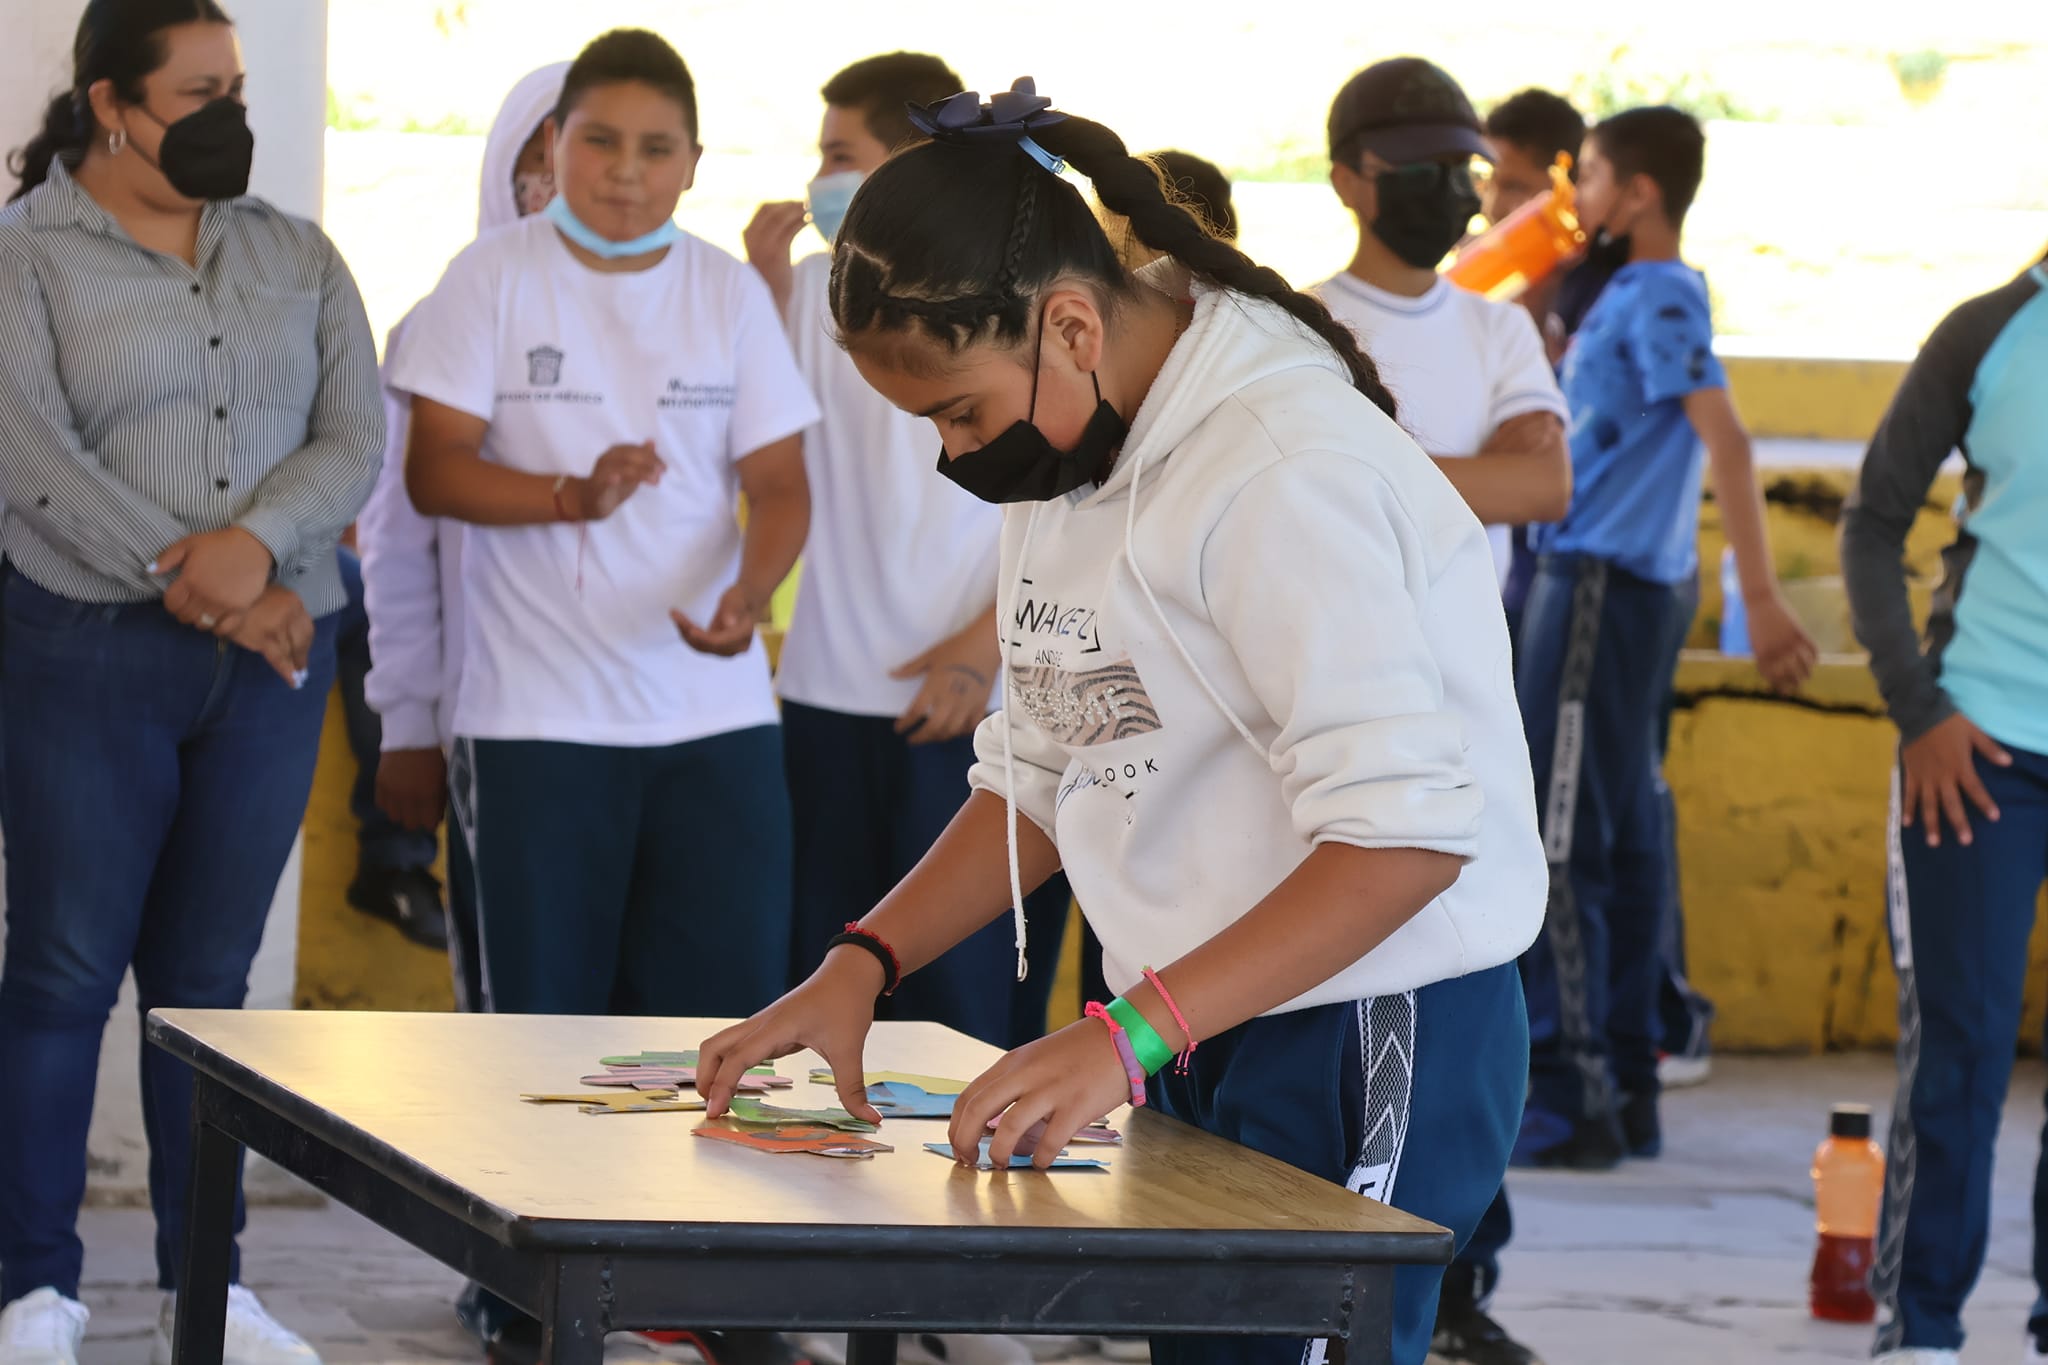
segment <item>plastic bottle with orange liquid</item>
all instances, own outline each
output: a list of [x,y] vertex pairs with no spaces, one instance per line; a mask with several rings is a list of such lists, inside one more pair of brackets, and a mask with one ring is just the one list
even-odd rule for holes
[[1868,1287],[1884,1183],[1885,1155],[1872,1136],[1872,1115],[1868,1105],[1836,1105],[1831,1113],[1830,1136],[1816,1149],[1811,1172],[1815,1184],[1818,1242],[1810,1277],[1810,1306],[1814,1318],[1866,1324],[1875,1318],[1875,1305]]
[[1509,215],[1462,250],[1445,273],[1453,283],[1497,301],[1512,301],[1583,251],[1586,239],[1575,212],[1575,190],[1569,175],[1571,158],[1562,153],[1550,171],[1552,188]]

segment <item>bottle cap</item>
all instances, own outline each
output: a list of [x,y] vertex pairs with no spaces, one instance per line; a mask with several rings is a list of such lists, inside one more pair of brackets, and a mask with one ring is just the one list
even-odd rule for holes
[[1871,1106],[1863,1104],[1838,1104],[1832,1107],[1830,1123],[1830,1133],[1832,1137],[1855,1140],[1867,1140],[1871,1138],[1873,1129]]

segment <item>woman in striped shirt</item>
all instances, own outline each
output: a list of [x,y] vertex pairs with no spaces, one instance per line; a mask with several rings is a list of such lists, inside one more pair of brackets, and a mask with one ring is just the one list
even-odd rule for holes
[[[246,195],[251,152],[235,31],[213,0],[89,0],[79,29],[72,86],[51,104],[43,132],[13,159],[22,187],[0,217],[0,552],[0,731],[8,929],[0,997],[0,1362],[72,1363],[84,1327],[76,1215],[86,1182],[86,1137],[102,1030],[126,970],[133,967],[140,1007],[237,1007],[308,795],[334,657],[330,616],[343,602],[334,545],[367,496],[381,455],[384,425],[373,342],[353,279],[321,230]],[[174,1291],[189,1160],[190,1071],[145,1046],[141,1071],[161,1288]],[[246,1365],[314,1361],[313,1352],[239,1289],[232,1295],[226,1359]]]

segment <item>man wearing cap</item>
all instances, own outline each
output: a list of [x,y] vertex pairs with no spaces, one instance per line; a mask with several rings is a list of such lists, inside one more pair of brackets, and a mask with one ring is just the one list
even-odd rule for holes
[[1510,526],[1561,519],[1570,496],[1570,456],[1565,436],[1566,408],[1539,335],[1526,310],[1458,289],[1436,271],[1480,211],[1471,162],[1491,157],[1479,117],[1464,92],[1444,70],[1420,58],[1402,57],[1371,66],[1350,79],[1332,103],[1328,126],[1333,188],[1358,221],[1358,247],[1347,269],[1315,289],[1332,311],[1358,334],[1399,404],[1402,423],[1436,462],[1488,529],[1502,583],[1510,565]]
[[[1347,269],[1315,288],[1326,305],[1358,334],[1398,402],[1401,421],[1487,527],[1502,584],[1511,565],[1511,526],[1561,519],[1569,504],[1571,467],[1566,435],[1566,407],[1539,334],[1527,310],[1459,289],[1436,271],[1481,209],[1472,174],[1473,158],[1492,159],[1479,117],[1464,92],[1444,70],[1420,58],[1404,57],[1381,62],[1355,75],[1334,99],[1328,123],[1332,187],[1358,220],[1358,247]],[[1536,1355],[1513,1340],[1481,1307],[1498,1277],[1497,1257],[1511,1232],[1505,1189],[1444,1279],[1431,1365],[1539,1365]]]

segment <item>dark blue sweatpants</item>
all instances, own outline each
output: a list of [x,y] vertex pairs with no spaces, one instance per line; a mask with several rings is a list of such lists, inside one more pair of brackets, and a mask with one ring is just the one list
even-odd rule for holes
[[[2048,866],[2048,756],[2009,749],[2015,764],[2003,769],[1978,759],[1978,774],[2002,813],[1996,823],[1971,810],[1974,842],[1965,847],[1945,823],[1940,848],[1927,848],[1922,827],[1901,830],[1896,786],[1891,821],[1890,923],[1900,988],[1899,1088],[1889,1142],[1885,1205],[1873,1286],[1880,1308],[1879,1349],[1957,1350],[1964,1344],[1960,1311],[1981,1270],[1987,1247],[1994,1145],[2011,1075],[2037,901]],[[2033,1268],[2038,1296],[2029,1328],[2039,1339],[2048,1340],[2048,1154],[2037,1162],[2033,1204]]]
[[[910,745],[888,719],[784,703],[785,763],[793,814],[795,927],[789,984],[801,983],[818,965],[831,938],[868,913],[922,858],[970,796],[966,776],[974,761],[972,736],[926,745]],[[1012,1048],[1041,1037],[1071,900],[1066,880],[1057,876],[1026,899],[1030,973],[1027,982],[1016,983],[1015,934],[1008,915],[979,931],[936,962],[906,978],[894,995],[879,1002],[879,1018],[940,1023],[998,1047]]]
[[506,1013],[745,1017],[774,1001],[784,990],[790,936],[789,809],[782,774],[780,729],[771,724],[669,746],[621,747],[538,741],[457,739],[451,763],[453,810],[470,848],[480,932],[483,988],[489,1010]]
[[1530,1012],[1530,1114],[1577,1121],[1615,1110],[1617,1092],[1655,1092],[1665,924],[1676,912],[1667,796],[1660,775],[1659,719],[1694,605],[1686,586],[1651,583],[1596,558],[1546,557],[1540,561],[1524,611],[1517,681],[1552,877],[1544,933],[1522,959]]
[[[1508,964],[1409,992],[1259,1018],[1201,1044],[1185,1077],[1171,1068],[1151,1080],[1149,1096],[1159,1111],[1451,1229],[1462,1246],[1499,1190],[1522,1111],[1527,1062],[1527,1015],[1517,969]],[[1322,1365],[1324,1344],[1286,1337],[1154,1339],[1153,1365]],[[1442,1269],[1404,1265],[1395,1271],[1394,1365],[1423,1365],[1430,1346]]]

